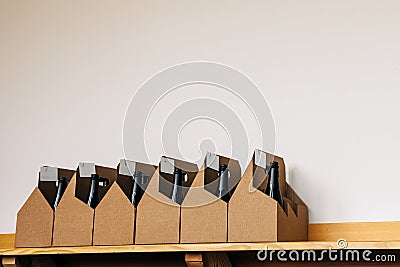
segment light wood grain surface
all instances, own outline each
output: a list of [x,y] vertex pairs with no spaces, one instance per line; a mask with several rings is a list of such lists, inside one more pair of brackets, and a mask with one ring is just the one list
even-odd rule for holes
[[[203,244],[176,244],[154,245],[142,245],[120,246],[102,246],[80,247],[63,247],[41,248],[18,248],[0,249],[0,255],[7,256],[30,255],[46,255],[69,254],[84,254],[107,253],[126,253],[149,252],[189,252],[200,251],[204,252],[219,251],[254,251],[267,249],[270,250],[311,250],[336,249],[340,248],[336,242],[312,242],[289,242],[267,243],[225,243]],[[349,242],[347,248],[352,249],[400,249],[400,242]]]
[[309,225],[308,238],[309,241],[336,241],[341,238],[343,238],[349,241],[400,241],[400,222],[362,222],[358,223],[334,223],[312,224]]
[[0,250],[2,249],[6,249],[13,248],[14,246],[14,244],[15,234],[0,234]]
[[[14,234],[0,235],[0,255],[6,256],[29,255],[81,254],[108,253],[156,252],[201,252],[224,251],[254,251],[266,249],[271,250],[298,250],[315,249],[315,250],[344,248],[355,249],[400,249],[400,222],[379,222],[375,223],[351,223],[311,224],[309,227],[309,242],[283,242],[261,243],[224,243],[202,244],[174,244],[152,245],[109,246],[73,247],[30,248],[14,248]],[[343,239],[340,244],[336,243],[339,239]]]

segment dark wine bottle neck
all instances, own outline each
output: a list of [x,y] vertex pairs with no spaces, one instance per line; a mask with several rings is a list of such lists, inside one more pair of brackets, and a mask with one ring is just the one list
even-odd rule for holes
[[97,205],[99,201],[98,196],[99,181],[97,177],[92,177],[91,179],[89,196],[88,199],[87,205],[93,208],[95,208]]
[[140,185],[139,185],[143,179],[142,176],[142,172],[138,171],[134,173],[133,180],[133,184],[131,200],[132,203],[136,208],[138,204],[142,195],[142,189]]
[[68,185],[69,181],[64,177],[59,177],[58,180],[57,192],[55,198],[54,202],[53,203],[53,209],[56,210],[61,199]]
[[174,173],[174,183],[173,187],[172,196],[171,197],[174,202],[178,204],[182,204],[183,200],[182,183],[183,185],[183,174],[181,169],[177,168],[175,168]]
[[228,201],[230,197],[229,194],[229,180],[228,182],[229,176],[229,172],[227,166],[228,165],[221,164],[219,168],[219,175],[218,194],[218,198]]
[[110,181],[106,178],[104,178],[98,177],[100,176],[96,174],[92,174],[91,178],[90,187],[89,197],[88,198],[87,205],[93,208],[95,208],[99,203],[99,189],[100,181],[103,185],[104,186],[108,186],[109,182]]
[[277,162],[272,162],[268,173],[269,178],[267,186],[265,193],[270,197],[276,200],[280,206],[284,209],[284,205],[283,200],[279,186],[279,167]]

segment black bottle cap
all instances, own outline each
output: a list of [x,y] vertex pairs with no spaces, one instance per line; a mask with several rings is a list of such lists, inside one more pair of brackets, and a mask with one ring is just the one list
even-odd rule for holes
[[221,172],[225,171],[227,169],[227,165],[225,164],[220,164],[220,166],[219,167]]
[[99,175],[97,174],[91,174],[91,178],[95,178],[93,179],[99,178]]
[[182,170],[179,168],[175,167],[174,172],[174,174],[182,174]]

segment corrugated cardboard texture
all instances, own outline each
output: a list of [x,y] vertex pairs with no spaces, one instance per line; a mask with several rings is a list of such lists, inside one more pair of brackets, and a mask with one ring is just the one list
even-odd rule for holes
[[[204,177],[205,171],[203,170],[199,171],[195,178],[191,188],[189,190],[182,204],[181,211],[181,232],[180,243],[198,243],[221,242],[227,242],[227,203],[204,189]],[[205,205],[202,203],[208,203]]]
[[114,182],[105,196],[101,201],[95,210],[93,241],[93,245],[126,245],[133,244],[134,234],[134,224],[135,216],[134,207],[121,189],[118,184]]
[[179,243],[180,215],[180,206],[173,202],[170,198],[159,192],[159,173],[157,168],[147,188],[147,189],[137,207],[136,222],[135,244],[159,244],[166,243],[164,244]]
[[94,216],[94,210],[79,199],[75,197],[76,183],[76,173],[71,180],[63,196],[55,213],[53,240],[53,246],[88,246],[92,245],[93,220]]
[[[252,182],[254,176],[257,180],[262,176],[266,178],[265,171],[254,164],[254,157],[253,157],[235,191],[228,205],[228,242],[263,242],[286,241],[298,241],[307,239],[307,234],[308,218],[307,207],[296,198],[295,194],[292,189],[290,198],[284,198],[285,209],[287,213],[280,207],[276,201],[270,198],[258,189],[254,188]],[[282,158],[269,155],[268,158],[272,158],[279,163],[279,177],[285,179],[285,166]],[[294,202],[296,205],[297,215],[289,202]],[[286,192],[287,183],[284,186]]]
[[53,220],[54,212],[39,189],[36,187],[18,213],[17,217],[17,221],[15,241],[15,247],[50,247],[52,242]]

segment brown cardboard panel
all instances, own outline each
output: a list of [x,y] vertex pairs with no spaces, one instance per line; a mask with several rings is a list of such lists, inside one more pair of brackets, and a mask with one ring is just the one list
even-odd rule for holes
[[[255,242],[296,241],[307,240],[308,215],[307,208],[301,201],[294,197],[295,193],[286,183],[280,187],[285,189],[289,188],[289,198],[284,197],[285,211],[278,205],[276,201],[270,198],[258,189],[253,187],[253,177],[261,181],[263,175],[266,180],[266,175],[264,169],[255,164],[254,157],[248,166],[231,199],[228,205],[228,242]],[[272,161],[271,158],[279,163],[279,176],[281,185],[281,179],[285,182],[285,171],[283,159],[279,157],[267,154],[267,162]]]
[[53,220],[54,212],[39,189],[35,188],[33,192],[19,211],[17,215],[16,233],[15,240],[15,247],[50,247],[52,242]]
[[[55,213],[55,217],[53,239],[53,246],[88,246],[93,244],[94,214],[94,209],[86,205],[90,189],[90,177],[81,177],[79,167],[76,174],[71,181]],[[95,165],[95,172],[101,177],[106,178],[110,181],[107,186],[100,186],[98,191],[100,203],[108,191],[117,179],[117,171],[116,169]],[[104,222],[105,219],[100,217],[99,223]],[[100,211],[100,214],[106,215]],[[122,237],[114,237],[117,239]]]
[[181,211],[181,232],[180,243],[200,243],[223,242],[227,242],[227,203],[224,201],[218,198],[213,194],[204,189],[205,172],[204,168],[198,172],[182,204]]
[[228,205],[228,242],[252,242],[275,241],[277,240],[277,202],[269,198],[262,192],[258,190],[253,190],[249,192],[253,169],[252,162],[247,168],[233,195]]
[[95,210],[93,241],[93,245],[126,245],[133,244],[134,230],[135,209],[134,207],[121,189],[117,183],[113,183],[111,187],[105,196]]
[[[54,212],[52,207],[57,191],[56,182],[46,181],[41,181],[39,177],[38,187],[34,189],[34,190],[21,209],[18,213],[17,217],[16,234],[16,247],[47,247],[51,246],[53,229]],[[59,177],[62,176],[69,180],[70,180],[75,171],[58,168],[57,173]]]
[[55,214],[53,238],[53,246],[88,246],[92,245],[93,220],[94,216],[94,210],[79,199],[75,197],[77,174],[75,173],[60,202]]
[[159,192],[159,173],[157,168],[152,177],[146,191],[143,196],[137,207],[136,220],[135,244],[164,244],[179,243],[180,213],[180,206],[172,201],[170,198]]
[[295,203],[295,204],[300,205],[305,205],[305,204],[302,200],[290,186],[291,185],[287,184],[287,197]]
[[[135,216],[136,210],[131,201],[133,183],[132,176],[124,175],[119,174],[120,165],[119,164],[117,170],[98,166],[96,166],[96,171],[101,177],[105,177],[109,179],[111,183],[111,188],[107,191],[108,187],[103,187],[103,193],[107,192],[95,210],[93,240],[93,245],[126,245],[134,243],[135,225]],[[141,171],[144,176],[149,176],[154,174],[156,167],[148,164],[136,162],[135,167],[136,171]],[[103,195],[99,192],[100,197]]]
[[240,165],[238,161],[223,156],[207,153],[206,159],[201,171],[198,172],[189,190],[187,195],[182,204],[181,211],[181,243],[202,243],[227,242],[227,203],[217,197],[218,186],[219,182],[218,171],[220,164],[224,164],[228,166],[229,174],[229,186],[231,194],[235,191],[236,186],[241,177]]

